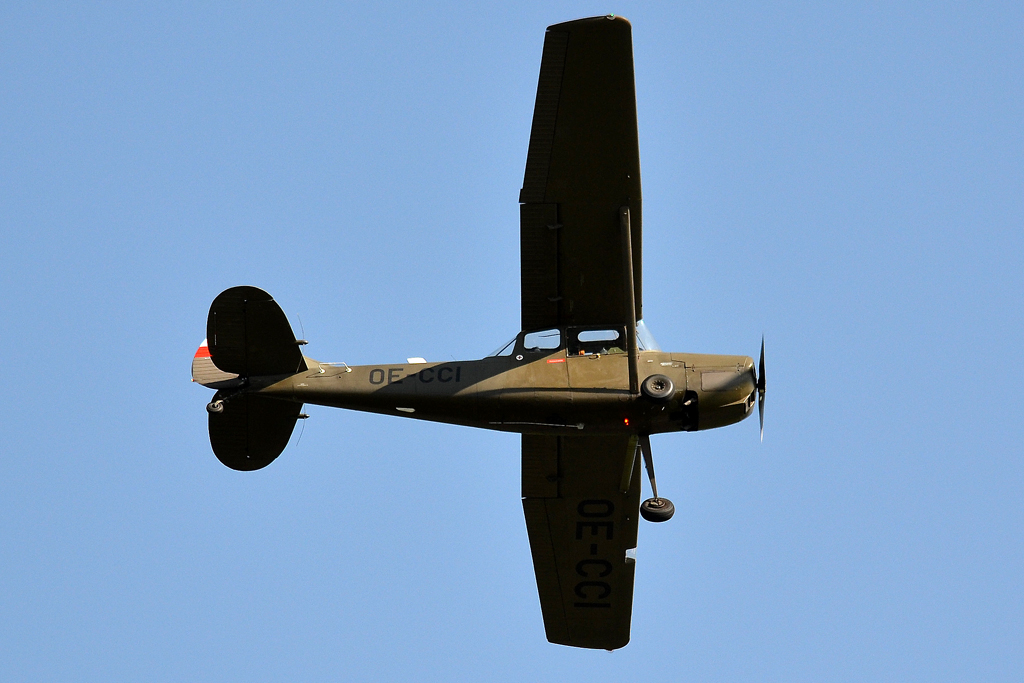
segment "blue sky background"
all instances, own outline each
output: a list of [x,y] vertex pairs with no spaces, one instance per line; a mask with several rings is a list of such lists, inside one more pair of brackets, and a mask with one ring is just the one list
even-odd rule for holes
[[[175,8],[108,3],[5,5],[0,14],[0,351],[5,359],[0,406],[0,676],[6,680],[153,681],[399,680],[1018,681],[1024,678],[1024,432],[1020,417],[1024,332],[1024,6],[1019,3],[548,3],[313,4],[283,10],[278,3],[183,4]],[[632,20],[644,195],[644,316],[664,349],[754,355],[766,335],[769,389],[764,444],[758,444],[756,419],[728,429],[654,438],[659,483],[678,508],[671,524],[641,525],[631,645],[615,653],[573,650],[545,642],[519,495],[519,440],[511,435],[312,407],[300,440],[263,472],[237,474],[213,458],[206,431],[208,391],[188,381],[212,297],[229,286],[248,283],[271,291],[319,360],[362,363],[479,358],[518,329],[518,205],[545,26],[611,10]]]

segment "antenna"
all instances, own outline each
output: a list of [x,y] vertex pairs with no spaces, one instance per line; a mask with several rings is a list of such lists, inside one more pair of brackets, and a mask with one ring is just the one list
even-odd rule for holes
[[309,415],[304,413],[300,413],[296,418],[302,421],[302,426],[300,430],[300,434],[295,443],[296,449],[301,441],[302,436],[304,432],[305,422],[309,417]]

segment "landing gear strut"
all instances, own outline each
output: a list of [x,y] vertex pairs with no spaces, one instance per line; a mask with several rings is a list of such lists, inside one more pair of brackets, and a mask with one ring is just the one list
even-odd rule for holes
[[648,474],[653,494],[652,498],[646,500],[641,504],[640,513],[645,520],[652,522],[661,522],[668,521],[674,514],[674,504],[666,498],[660,498],[657,491],[652,454],[649,435],[641,435],[639,438],[646,469]]

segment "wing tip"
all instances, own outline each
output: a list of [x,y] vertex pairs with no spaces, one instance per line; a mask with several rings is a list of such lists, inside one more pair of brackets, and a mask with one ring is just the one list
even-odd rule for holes
[[567,21],[552,25],[547,28],[548,31],[567,31],[588,24],[593,24],[605,21],[609,21],[623,26],[627,28],[631,28],[631,22],[623,16],[611,14],[588,17]]

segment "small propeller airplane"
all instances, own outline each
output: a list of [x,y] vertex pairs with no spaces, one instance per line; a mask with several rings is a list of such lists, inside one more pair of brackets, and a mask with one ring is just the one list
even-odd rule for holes
[[[217,458],[229,468],[248,472],[268,466],[285,448],[306,403],[522,434],[522,500],[547,639],[555,644],[613,650],[629,643],[639,515],[654,523],[671,519],[675,506],[657,493],[650,439],[653,434],[711,429],[739,422],[751,414],[756,395],[762,432],[765,391],[764,340],[757,370],[751,357],[663,352],[641,320],[641,191],[631,26],[623,17],[606,16],[561,23],[547,28],[520,205],[521,227],[521,333],[484,359],[435,363],[412,357],[405,364],[355,366],[319,362],[304,355],[283,311],[268,293],[252,286],[232,287],[216,297],[209,310],[206,339],[192,361],[193,382],[218,390],[208,406],[210,443]],[[654,494],[641,504],[641,456]]]

